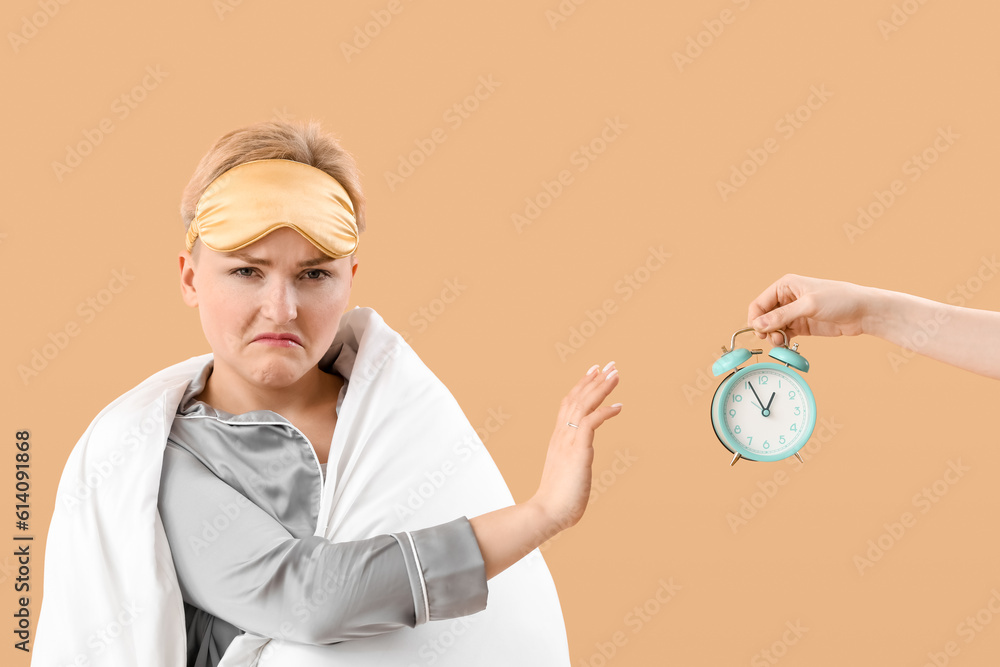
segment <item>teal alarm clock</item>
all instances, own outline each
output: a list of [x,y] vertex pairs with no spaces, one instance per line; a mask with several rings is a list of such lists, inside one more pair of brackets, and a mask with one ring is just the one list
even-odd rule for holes
[[781,331],[785,343],[770,350],[768,355],[777,362],[759,362],[739,367],[763,350],[735,349],[736,335],[753,331],[752,327],[734,331],[728,350],[724,345],[723,354],[712,366],[715,377],[728,373],[714,393],[711,408],[712,427],[723,446],[733,454],[731,466],[742,458],[754,461],[775,461],[795,456],[802,460],[798,452],[810,438],[816,423],[816,406],[813,392],[801,374],[809,371],[809,362],[797,351],[798,343],[789,348],[787,333]]

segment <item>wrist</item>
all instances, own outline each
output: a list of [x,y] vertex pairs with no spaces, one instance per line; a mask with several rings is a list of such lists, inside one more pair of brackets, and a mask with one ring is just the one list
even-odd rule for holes
[[885,339],[888,334],[894,309],[894,297],[899,294],[884,289],[869,287],[863,287],[864,293],[861,299],[862,307],[862,314],[860,322],[861,333]]
[[531,534],[537,538],[533,540],[536,548],[569,526],[563,525],[554,514],[548,511],[544,502],[537,494],[519,505],[523,510],[525,524],[531,527]]

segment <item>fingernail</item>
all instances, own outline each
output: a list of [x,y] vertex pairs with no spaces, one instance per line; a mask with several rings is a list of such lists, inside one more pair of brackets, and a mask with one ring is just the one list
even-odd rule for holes
[[595,364],[587,371],[586,375],[591,375],[599,368],[599,364]]
[[612,404],[611,407],[622,407],[623,404],[621,403],[614,403],[616,404]]
[[602,370],[602,372],[609,370],[607,369],[614,365],[615,362],[614,361],[610,361]]
[[609,380],[613,377],[618,374],[618,370],[614,369],[609,373],[608,374],[605,379]]

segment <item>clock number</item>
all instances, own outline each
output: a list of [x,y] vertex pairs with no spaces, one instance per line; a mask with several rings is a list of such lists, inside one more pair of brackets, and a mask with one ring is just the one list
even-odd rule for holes
[[769,449],[769,443],[766,439],[762,445],[763,449]]
[[736,402],[741,402],[742,400],[742,395],[737,394],[733,396],[733,401]]
[[793,423],[790,427],[790,430],[793,431],[797,431],[797,425]]
[[789,391],[788,399],[794,399],[795,397],[795,392],[793,391]]
[[778,385],[780,389],[781,387],[781,381],[779,378]]
[[801,411],[801,408],[797,406],[796,405],[794,414],[797,416],[800,415]]
[[759,376],[759,384],[767,384],[769,378],[766,376]]
[[748,446],[751,445],[752,445],[752,436],[748,436]]
[[786,436],[783,435],[779,436],[779,444],[785,444],[785,437]]
[[736,416],[736,412],[735,409],[730,409],[729,411],[729,415],[730,417],[734,417]]
[[741,428],[738,424],[737,427],[736,425],[734,431],[736,434],[740,434],[741,432]]

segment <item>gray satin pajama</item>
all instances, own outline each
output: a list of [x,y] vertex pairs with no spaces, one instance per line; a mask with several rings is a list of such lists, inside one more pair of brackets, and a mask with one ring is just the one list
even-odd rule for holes
[[[174,561],[185,608],[189,667],[215,667],[234,638],[245,632],[304,643],[326,644],[393,631],[427,622],[476,613],[486,607],[487,591],[484,565],[474,533],[465,516],[435,527],[338,544],[315,535],[325,464],[321,470],[311,444],[291,423],[273,411],[263,410],[234,415],[215,409],[194,397],[201,392],[213,367],[210,360],[186,391],[180,403],[164,451],[158,507]],[[348,386],[346,380],[336,406],[338,415]]]

